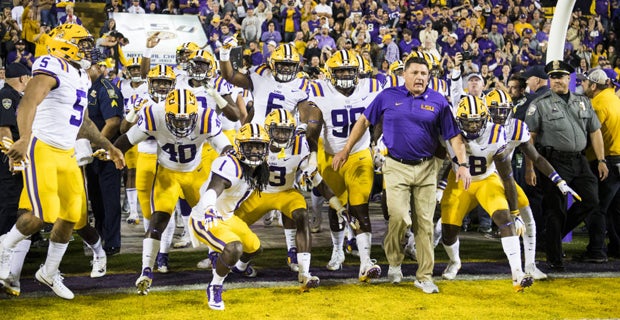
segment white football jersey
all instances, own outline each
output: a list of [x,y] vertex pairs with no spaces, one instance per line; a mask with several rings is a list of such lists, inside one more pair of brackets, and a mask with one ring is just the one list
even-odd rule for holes
[[192,132],[186,137],[178,138],[167,127],[165,119],[165,107],[161,104],[157,104],[144,107],[139,114],[138,124],[130,129],[127,133],[130,142],[135,145],[137,142],[144,141],[150,136],[156,139],[158,147],[157,152],[159,164],[171,170],[182,172],[191,172],[201,163],[202,144],[208,141],[219,154],[225,146],[230,145],[229,141],[221,132],[221,127],[220,122],[214,110],[210,109],[198,108],[198,114],[196,126]]
[[385,82],[383,85],[383,88],[387,88],[401,86],[405,84],[404,77],[402,76],[390,75],[386,77]]
[[[321,110],[324,123],[321,135],[323,139],[325,152],[332,155],[342,150],[346,143],[352,128],[357,120],[378,94],[381,88],[379,82],[375,79],[366,78],[360,79],[354,91],[350,96],[346,96],[341,93],[333,86],[329,80],[317,80],[310,85],[310,101],[314,102]],[[370,134],[367,130],[360,140],[352,147],[351,154],[370,147]]]
[[274,109],[282,108],[290,112],[297,118],[297,104],[308,99],[308,89],[309,81],[304,78],[296,78],[290,82],[284,83],[276,81],[270,68],[264,64],[249,72],[253,84],[254,114],[252,122],[263,126],[266,116]]
[[218,211],[223,217],[224,220],[229,219],[233,215],[235,210],[240,206],[242,202],[250,196],[253,190],[243,177],[243,168],[236,157],[228,155],[218,157],[214,160],[211,166],[211,173],[209,179],[201,186],[200,194],[204,194],[214,174],[216,174],[230,182],[231,186],[223,190],[223,191],[217,198],[216,203],[216,207]]
[[[473,181],[479,181],[484,179],[495,172],[495,166],[493,158],[496,154],[502,151],[506,148],[506,142],[504,128],[491,122],[487,122],[486,128],[481,136],[474,140],[469,140],[465,139],[466,143],[466,153],[470,167],[470,173]],[[453,168],[456,173],[459,167],[456,159],[456,155],[450,143],[446,142],[447,151],[452,159]]]
[[[142,99],[146,101],[142,107],[143,108],[150,105],[154,105],[158,104],[150,98],[149,94],[145,94],[141,95],[133,95],[128,98],[126,105],[126,114],[130,108],[135,108],[142,103]],[[138,152],[142,153],[153,154],[157,154],[157,143],[154,137],[150,137],[146,140],[138,143]],[[163,101],[159,103],[161,107],[165,106]]]
[[270,173],[269,183],[266,189],[261,192],[268,193],[275,193],[288,190],[293,189],[297,171],[302,165],[302,163],[310,153],[309,147],[305,136],[298,135],[294,137],[294,140],[291,146],[278,152],[269,151],[268,162]]
[[529,143],[531,136],[529,130],[526,123],[520,120],[512,117],[504,127],[507,143],[507,148],[509,151],[511,157],[517,147],[524,143]]
[[129,110],[128,104],[136,102],[134,96],[145,97],[149,97],[148,89],[148,85],[146,81],[143,82],[138,86],[134,88],[130,79],[123,79],[117,84],[124,98],[124,110],[126,115]]
[[90,79],[86,71],[76,68],[65,60],[49,55],[44,55],[36,59],[32,67],[32,76],[44,75],[56,78],[56,84],[37,107],[32,126],[32,136],[58,149],[68,150],[74,147],[78,132],[82,124],[85,110],[88,105],[88,91],[91,85]]

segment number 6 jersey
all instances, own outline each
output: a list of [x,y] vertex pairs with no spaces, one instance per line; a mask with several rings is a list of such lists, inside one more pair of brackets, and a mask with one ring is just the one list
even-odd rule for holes
[[45,75],[56,79],[56,85],[38,105],[32,126],[32,132],[33,136],[54,147],[65,150],[73,148],[88,104],[87,93],[91,85],[90,78],[85,70],[78,69],[65,60],[48,55],[37,58],[32,67],[32,76]]

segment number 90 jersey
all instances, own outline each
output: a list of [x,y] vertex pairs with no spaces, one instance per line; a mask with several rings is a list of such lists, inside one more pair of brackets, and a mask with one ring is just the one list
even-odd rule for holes
[[[503,127],[499,125],[487,122],[485,131],[480,137],[474,140],[465,140],[467,160],[470,166],[469,170],[473,181],[479,181],[484,179],[491,175],[495,170],[495,166],[493,158],[496,154],[503,151],[506,147],[505,133]],[[453,161],[452,163],[455,173],[459,167],[456,159],[456,155],[450,143],[446,142],[447,150]]]
[[251,122],[263,126],[266,117],[272,110],[282,108],[290,112],[295,116],[297,113],[297,105],[302,102],[308,99],[308,89],[309,81],[304,78],[296,78],[289,82],[284,83],[276,81],[273,76],[271,69],[265,65],[261,65],[255,69],[250,71],[250,77],[252,81],[253,87],[252,93],[254,98],[254,115]]
[[[324,124],[322,132],[325,152],[329,154],[333,155],[342,150],[355,123],[371,102],[373,101],[380,91],[380,83],[375,79],[371,79],[365,78],[360,80],[351,96],[346,96],[341,93],[332,85],[330,81],[322,80],[317,80],[310,85],[309,96],[309,100],[315,103],[321,109]],[[367,130],[360,140],[352,148],[351,153],[357,152],[363,149],[367,149],[370,144],[370,135]]]
[[262,193],[275,193],[294,189],[294,183],[296,178],[296,174],[299,168],[303,165],[307,165],[307,160],[304,161],[310,153],[309,147],[305,136],[298,135],[293,138],[294,140],[292,145],[280,152],[275,152],[269,151],[268,160],[270,175],[268,186]]
[[231,145],[229,141],[221,132],[221,124],[214,110],[210,109],[198,108],[198,117],[196,125],[193,131],[186,137],[179,138],[172,134],[167,128],[165,120],[165,107],[159,103],[142,108],[139,113],[138,123],[127,132],[127,136],[130,142],[134,145],[145,140],[150,136],[154,137],[158,144],[157,153],[158,163],[168,169],[179,172],[190,172],[197,168],[200,163],[203,142],[208,141],[219,154],[225,146]]
[[73,148],[80,127],[82,123],[85,110],[88,104],[87,94],[91,84],[90,79],[85,70],[79,70],[65,60],[48,55],[37,58],[32,67],[32,76],[45,75],[56,79],[56,84],[38,106],[36,111],[32,128],[33,136],[54,147],[65,150]]

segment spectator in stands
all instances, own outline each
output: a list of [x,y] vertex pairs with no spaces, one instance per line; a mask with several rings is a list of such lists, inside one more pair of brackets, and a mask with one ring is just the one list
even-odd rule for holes
[[263,52],[263,63],[268,63],[271,56],[271,55],[278,45],[275,41],[271,40],[270,40],[266,42],[266,47]]
[[264,53],[265,56],[268,51],[268,47],[267,43],[270,41],[274,42],[276,47],[282,40],[282,36],[280,32],[276,30],[276,26],[275,21],[271,21],[268,23],[268,27],[267,31],[263,32],[261,35],[261,40],[264,44],[263,55]]
[[7,64],[14,63],[21,63],[29,68],[31,68],[34,61],[34,56],[29,52],[25,50],[26,44],[23,39],[19,39],[15,44],[15,50],[8,53],[7,58]]
[[73,7],[75,3],[75,0],[55,0],[56,20],[60,24],[62,24],[61,19],[63,17],[68,14],[66,12],[66,8],[67,6],[71,6]]
[[74,9],[73,5],[67,5],[65,8],[65,15],[59,19],[59,23],[62,24],[75,24],[82,25],[82,21],[74,14]]
[[327,25],[322,25],[320,33],[315,36],[317,37],[315,37],[318,41],[318,48],[322,50],[323,50],[323,48],[327,46],[331,49],[335,49],[336,48],[336,44],[334,39],[330,36],[329,35],[329,26]]
[[39,0],[38,2],[38,6],[39,14],[41,23],[45,23],[49,26],[54,26],[57,24],[56,15],[52,13],[52,7],[56,1],[52,0]]
[[262,64],[264,60],[263,54],[261,53],[259,44],[255,41],[250,41],[249,44],[250,55],[251,63],[252,66],[258,66]]
[[158,7],[158,5],[156,1],[150,1],[147,6],[145,10],[146,13],[151,14],[157,14],[161,13],[161,11]]
[[34,54],[35,59],[40,56],[48,54],[47,47],[47,42],[50,38],[48,34],[51,28],[46,22],[41,22],[40,29],[38,34],[34,36],[35,49]]
[[40,26],[40,22],[34,18],[36,10],[33,10],[32,2],[29,1],[25,7],[22,17],[22,27],[23,27],[21,35],[26,43],[26,50],[30,52],[35,52],[34,36],[39,32]]
[[241,35],[245,42],[248,43],[259,40],[261,35],[261,22],[258,17],[254,13],[254,5],[248,5],[246,12],[246,16],[243,20],[241,26]]
[[269,24],[272,23],[274,24],[274,31],[276,31],[280,34],[280,25],[277,19],[274,19],[273,14],[272,12],[266,12],[264,21],[262,22],[261,29],[262,33],[269,31]]
[[178,9],[176,8],[174,0],[168,0],[167,3],[167,5],[165,9],[163,9],[161,13],[164,14],[174,15],[178,14]]
[[299,30],[301,21],[301,13],[299,9],[295,6],[295,2],[293,0],[289,0],[286,7],[282,11],[281,13],[283,29],[284,42],[292,42],[295,38],[295,31]]
[[332,8],[330,4],[327,4],[327,0],[319,0],[319,2],[315,7],[314,9],[320,17],[324,17],[331,18],[333,14]]
[[383,36],[383,41],[385,53],[384,58],[391,64],[399,59],[400,61],[400,53],[398,47],[395,43],[393,39],[391,34],[387,34]]
[[199,12],[200,8],[200,4],[199,0],[179,0],[179,9],[182,14],[188,14],[197,15]]
[[[419,40],[417,39],[412,38],[412,31],[408,29],[404,29],[402,32],[402,38],[399,43],[399,48],[401,55],[406,55],[417,49],[421,44]],[[432,45],[434,46],[434,42]]]
[[317,13],[316,10],[313,10],[308,20],[308,26],[310,31],[312,32],[316,32],[320,31],[320,26],[321,26],[320,22],[320,18]]
[[318,46],[318,40],[315,36],[308,41],[303,57],[305,62],[311,61],[312,57],[318,57],[320,61],[321,54],[321,50]]
[[140,0],[132,0],[132,4],[127,10],[128,13],[137,14],[144,14],[147,12],[141,7],[140,2]]
[[295,40],[292,42],[294,47],[301,56],[305,53],[306,45],[307,47],[307,42],[303,39],[304,35],[302,31],[297,31],[296,34]]
[[437,31],[432,28],[432,21],[430,20],[426,20],[424,24],[425,28],[419,32],[419,41],[423,43],[429,37],[432,43],[436,43],[437,40],[439,36]]
[[106,21],[105,21],[103,26],[100,29],[99,36],[101,37],[105,34],[107,34],[111,32],[115,32],[116,30],[116,23],[114,19],[110,19]]

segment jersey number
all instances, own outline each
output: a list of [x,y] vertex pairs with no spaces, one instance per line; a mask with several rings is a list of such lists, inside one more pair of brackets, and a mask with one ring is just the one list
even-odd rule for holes
[[[483,157],[479,157],[471,156],[468,159],[470,174],[473,176],[475,176],[483,174],[487,171],[487,159]],[[458,163],[458,161],[456,157],[454,157],[453,160],[454,163]]]
[[285,167],[273,166],[269,166],[270,173],[269,184],[271,186],[276,187],[285,185],[286,182],[285,177],[286,173],[286,169]]
[[344,109],[336,109],[331,111],[332,124],[334,128],[331,133],[336,137],[343,138],[347,138],[353,126],[358,119],[359,115],[363,113],[365,109],[361,107],[359,108],[352,108],[348,110]]
[[184,163],[188,163],[195,159],[196,153],[196,145],[192,144],[188,145],[177,145],[168,143],[161,147],[163,151],[164,151],[170,155],[169,159],[173,162]]
[[196,97],[197,100],[200,104],[203,109],[206,109],[207,107],[207,101],[206,97],[202,96],[198,96],[200,97]]
[[85,107],[86,106],[82,105],[82,100],[87,101],[85,98],[87,96],[85,91],[80,90],[76,90],[76,100],[73,106],[74,111],[70,118],[70,124],[75,126],[80,127],[83,121],[83,115]]
[[283,95],[275,93],[270,93],[268,97],[267,105],[267,109],[265,115],[266,117],[272,110],[277,109],[281,109],[284,107],[280,104],[276,102],[281,101],[285,101],[285,97]]

